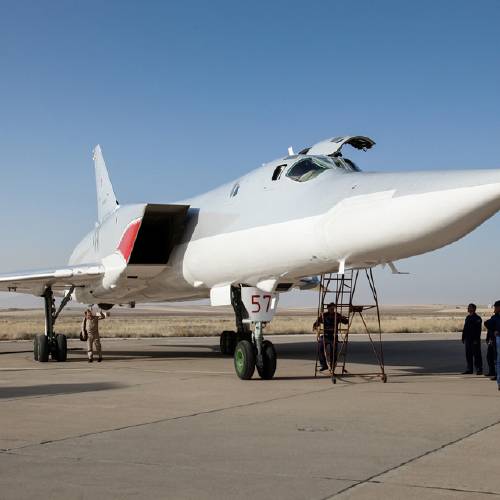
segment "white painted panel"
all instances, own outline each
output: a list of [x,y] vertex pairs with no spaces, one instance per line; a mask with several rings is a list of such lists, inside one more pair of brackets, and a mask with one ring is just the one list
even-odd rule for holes
[[211,306],[224,306],[231,305],[231,285],[224,285],[222,286],[216,286],[211,288],[210,292],[210,296]]

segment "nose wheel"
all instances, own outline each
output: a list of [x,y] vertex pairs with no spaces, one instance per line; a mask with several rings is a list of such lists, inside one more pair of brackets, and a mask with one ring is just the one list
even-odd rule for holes
[[277,354],[273,344],[269,341],[266,340],[262,342],[262,360],[261,364],[257,363],[257,368],[259,375],[262,379],[268,380],[273,378],[276,370],[277,364]]
[[220,350],[221,354],[226,355],[234,355],[235,349],[237,342],[237,333],[233,331],[223,331],[220,336]]
[[255,331],[252,341],[247,340],[243,340],[238,343],[235,349],[234,356],[234,365],[236,373],[241,380],[248,380],[252,378],[256,368],[259,375],[262,379],[268,380],[273,378],[277,367],[277,355],[273,343],[262,338],[262,326],[259,321],[255,326]]
[[237,345],[234,354],[234,365],[236,373],[240,379],[245,380],[251,379],[254,373],[256,365],[256,355],[254,346],[248,340],[242,340]]

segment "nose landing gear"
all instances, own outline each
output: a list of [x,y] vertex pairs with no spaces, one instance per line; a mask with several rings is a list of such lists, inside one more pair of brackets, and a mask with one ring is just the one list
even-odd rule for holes
[[[236,373],[241,380],[248,380],[252,378],[256,368],[259,375],[262,379],[273,379],[277,365],[277,354],[272,342],[263,339],[263,327],[273,318],[277,304],[277,294],[262,292],[259,288],[243,287],[240,291],[240,304],[246,314],[241,322],[246,328],[243,339],[239,339],[234,351],[234,365]],[[251,334],[250,324],[254,326]],[[238,311],[237,313],[237,324],[238,322]],[[221,336],[221,345],[223,341]]]

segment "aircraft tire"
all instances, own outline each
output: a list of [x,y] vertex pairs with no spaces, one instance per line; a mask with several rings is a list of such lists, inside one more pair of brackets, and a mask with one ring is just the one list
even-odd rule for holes
[[234,355],[234,364],[235,370],[239,378],[243,380],[247,380],[251,379],[254,373],[256,364],[256,359],[255,350],[252,344],[248,340],[243,340],[237,344]]
[[277,364],[277,354],[273,344],[269,341],[265,340],[262,344],[263,366],[257,365],[257,369],[260,377],[263,379],[268,380],[273,378],[276,370]]
[[226,336],[227,332],[223,331],[220,335],[220,339],[219,337],[220,343],[220,350],[221,354],[225,355],[227,354],[226,349]]
[[67,359],[67,339],[65,335],[61,334],[57,334],[56,336],[57,354],[57,361],[60,362],[65,362]]
[[34,360],[37,361],[38,361],[38,337],[39,336],[35,335],[33,341],[33,350]]
[[227,355],[232,356],[235,350],[237,341],[236,340],[236,333],[232,331],[223,331],[220,336],[220,350],[223,355]]
[[227,338],[227,345],[228,355],[233,356],[238,342],[237,336],[236,332],[232,331],[228,333]]
[[41,362],[48,362],[49,358],[49,342],[47,336],[43,335],[38,335],[38,342],[37,340],[38,348],[38,361]]

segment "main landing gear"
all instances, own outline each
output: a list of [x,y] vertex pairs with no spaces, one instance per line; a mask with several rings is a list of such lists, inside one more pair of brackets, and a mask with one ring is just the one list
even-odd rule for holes
[[67,339],[65,335],[55,333],[54,328],[55,323],[59,315],[69,301],[74,290],[74,287],[71,287],[64,297],[58,309],[56,310],[54,297],[52,289],[48,286],[43,295],[44,300],[45,322],[45,334],[35,336],[33,351],[35,360],[41,362],[48,362],[49,356],[54,360],[64,363],[67,359]]

